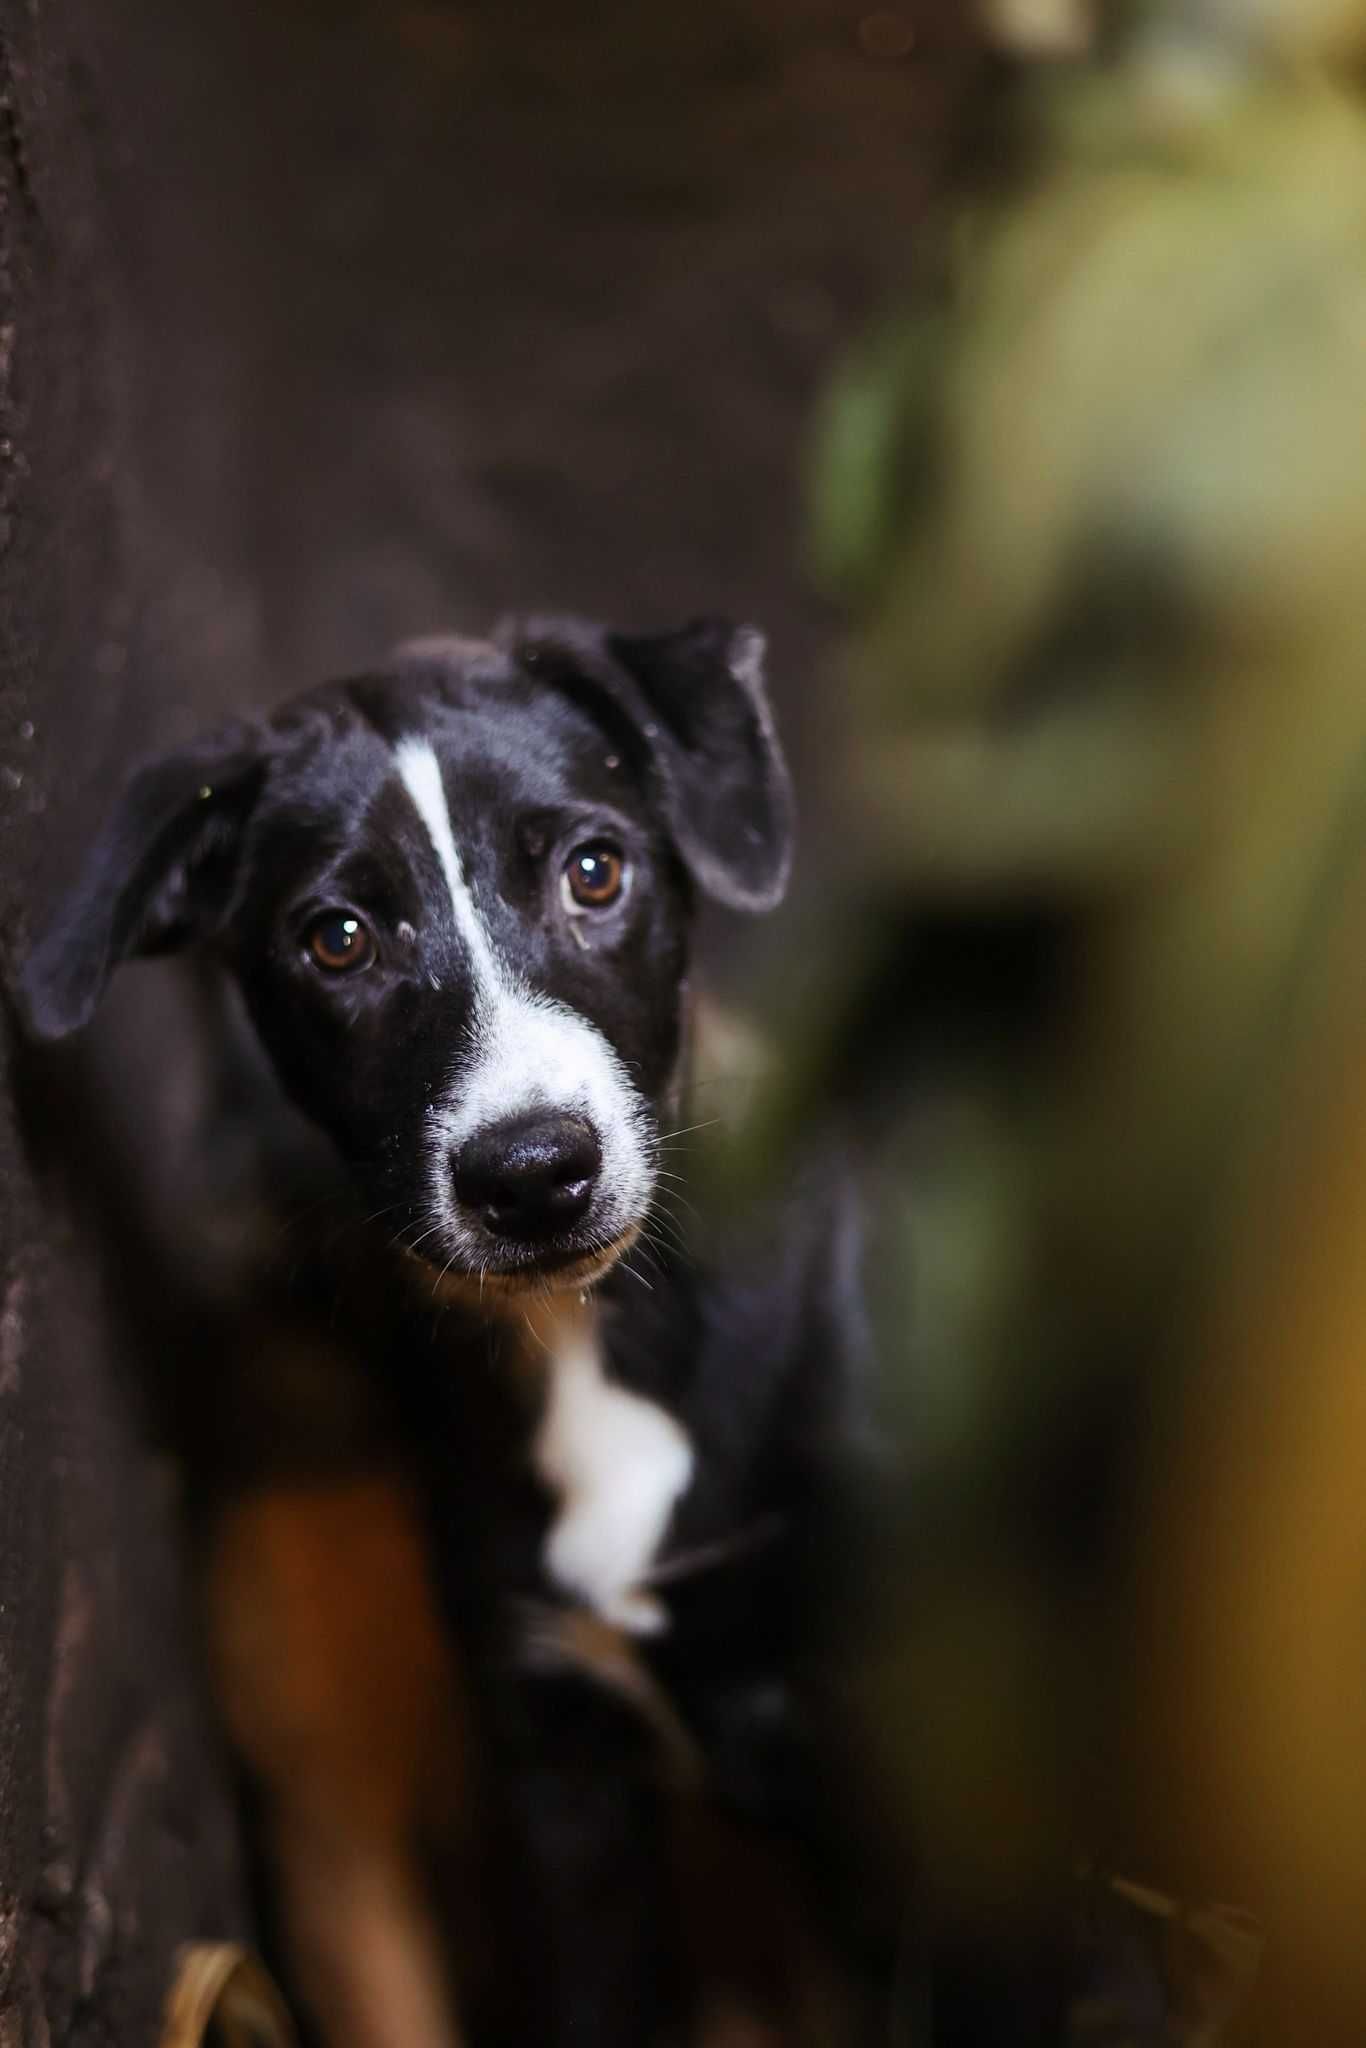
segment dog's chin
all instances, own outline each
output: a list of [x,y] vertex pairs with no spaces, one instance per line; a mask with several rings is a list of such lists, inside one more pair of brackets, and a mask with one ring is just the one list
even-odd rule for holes
[[476,1269],[457,1262],[443,1266],[420,1251],[408,1253],[415,1263],[431,1274],[434,1298],[486,1310],[559,1293],[582,1292],[596,1286],[639,1238],[642,1225],[634,1222],[605,1245],[596,1245],[586,1250],[552,1249],[542,1254],[519,1258],[515,1263],[501,1263],[494,1259]]

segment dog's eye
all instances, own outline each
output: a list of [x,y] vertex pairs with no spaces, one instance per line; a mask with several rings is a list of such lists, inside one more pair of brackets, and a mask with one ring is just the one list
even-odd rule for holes
[[621,849],[608,841],[593,841],[575,848],[566,862],[562,880],[562,893],[566,909],[572,914],[582,910],[594,910],[608,908],[621,897],[628,870]]
[[376,945],[372,934],[361,919],[347,912],[330,912],[314,921],[305,935],[305,946],[314,963],[330,974],[345,974],[358,972],[369,966],[376,956]]

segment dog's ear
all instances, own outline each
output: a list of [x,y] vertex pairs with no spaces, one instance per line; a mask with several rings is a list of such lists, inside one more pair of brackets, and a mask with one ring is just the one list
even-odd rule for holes
[[636,740],[682,858],[701,890],[731,908],[756,912],[771,909],[783,898],[792,861],[793,795],[763,683],[764,636],[756,629],[706,618],[669,633],[641,636],[605,630],[575,621],[532,621],[510,628],[503,638],[520,660],[534,668],[552,668],[567,687],[585,683],[605,697]]
[[244,828],[265,777],[266,755],[260,734],[240,724],[210,740],[152,761],[133,775],[91,849],[77,881],[31,949],[18,979],[17,996],[30,1035],[42,1041],[62,1038],[89,1022],[113,968],[128,957],[172,950],[210,933],[221,919],[233,891]]

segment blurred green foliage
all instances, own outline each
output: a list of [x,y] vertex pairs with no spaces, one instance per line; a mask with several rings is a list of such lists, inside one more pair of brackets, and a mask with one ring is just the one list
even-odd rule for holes
[[[1092,63],[1026,86],[1036,144],[1012,189],[949,228],[950,278],[941,301],[893,317],[836,381],[817,428],[811,522],[814,572],[851,609],[852,825],[861,846],[867,940],[842,962],[797,1061],[799,1091],[863,1104],[891,1162],[877,1271],[883,1356],[912,1474],[896,1610],[869,1697],[914,1837],[951,1916],[1031,1915],[1056,1894],[1075,1849],[1152,1872],[1202,1860],[1201,1817],[1153,1797],[1182,1689],[1154,1619],[1200,1546],[1201,1488],[1172,1493],[1190,1418],[1212,1401],[1203,1336],[1210,1300],[1241,1279],[1228,1257],[1267,1194],[1260,1177],[1300,1098],[1291,1085],[1332,1013],[1366,850],[1366,125],[1358,92],[1320,60],[1356,42],[1361,8],[1236,7],[1135,8]],[[1224,2041],[1169,2009],[1151,2040]],[[1240,1873],[1260,1899],[1266,1872]]]

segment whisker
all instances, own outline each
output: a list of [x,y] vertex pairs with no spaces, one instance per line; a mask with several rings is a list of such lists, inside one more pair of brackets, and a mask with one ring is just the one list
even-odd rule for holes
[[[680,1199],[671,1188],[655,1188],[655,1200],[653,1200],[653,1211],[659,1217],[667,1217],[677,1231],[684,1229],[684,1221],[672,1203]],[[696,1221],[696,1210],[692,1210],[692,1221]]]
[[752,1086],[766,1078],[762,1072],[750,1073],[728,1073],[691,1078],[687,1085],[687,1094],[696,1094],[704,1089],[728,1086]]
[[669,1251],[686,1259],[688,1248],[677,1234],[676,1226],[671,1226],[667,1232],[664,1226],[671,1220],[659,1214],[654,1214],[642,1234],[660,1251]]
[[441,1229],[445,1219],[439,1215],[436,1220],[414,1238],[406,1241],[403,1239],[402,1232],[396,1233],[390,1241],[391,1246],[397,1244],[406,1242],[406,1249],[415,1252],[418,1246]]
[[722,1121],[720,1117],[715,1117],[670,1131],[660,1133],[656,1143],[661,1145],[667,1142],[700,1130],[712,1127]]
[[700,1220],[696,1206],[678,1187],[657,1188],[655,1192],[655,1200],[673,1214],[671,1205],[677,1204],[695,1221]]
[[632,1252],[638,1249],[647,1257],[657,1273],[663,1277],[664,1269],[655,1253],[658,1249],[651,1237],[648,1217],[642,1224],[638,1235],[632,1248]]

